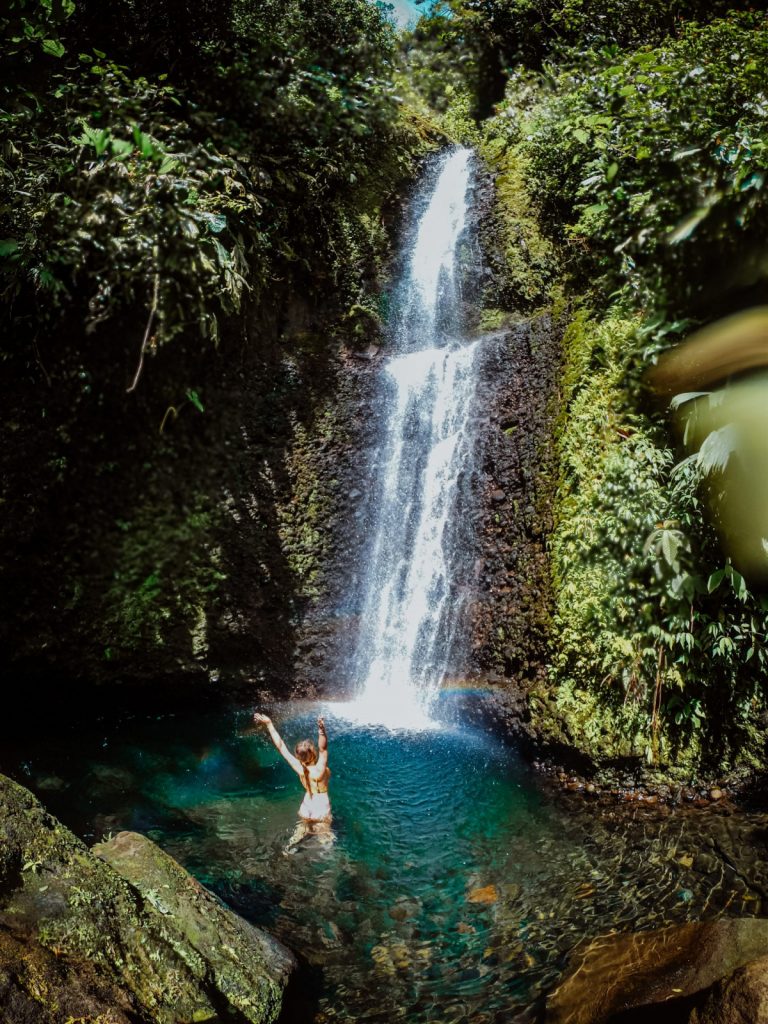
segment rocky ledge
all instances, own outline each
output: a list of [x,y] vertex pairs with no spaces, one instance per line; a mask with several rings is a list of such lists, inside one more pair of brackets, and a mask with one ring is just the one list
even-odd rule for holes
[[583,943],[572,955],[568,974],[548,1001],[546,1024],[629,1024],[652,1021],[656,1024],[768,1024],[768,918],[697,922],[640,933],[610,934]]
[[134,833],[122,833],[91,851],[47,812],[31,793],[5,776],[0,778],[0,1016],[17,1024],[57,1024],[70,1018],[88,1024],[172,1024],[221,1020],[268,1024],[278,1018],[284,990],[295,964],[292,954],[272,937],[239,918],[151,841]]

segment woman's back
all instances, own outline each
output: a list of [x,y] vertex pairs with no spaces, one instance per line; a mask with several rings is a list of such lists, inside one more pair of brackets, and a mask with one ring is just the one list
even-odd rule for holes
[[315,764],[315,765],[304,766],[304,771],[300,777],[303,786],[310,796],[318,794],[327,794],[330,775],[330,769],[327,765],[323,766]]

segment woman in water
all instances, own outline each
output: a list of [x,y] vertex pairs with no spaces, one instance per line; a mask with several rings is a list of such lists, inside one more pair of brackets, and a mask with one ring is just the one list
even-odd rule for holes
[[328,766],[328,742],[323,717],[318,718],[318,747],[309,739],[303,739],[295,746],[295,756],[290,751],[268,716],[256,712],[253,717],[255,722],[266,726],[273,743],[278,751],[298,775],[305,790],[305,795],[299,809],[300,825],[288,846],[294,845],[302,837],[311,833],[330,833],[331,811],[328,789],[330,770]]

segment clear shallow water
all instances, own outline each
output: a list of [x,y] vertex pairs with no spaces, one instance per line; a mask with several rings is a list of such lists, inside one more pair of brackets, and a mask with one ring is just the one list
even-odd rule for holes
[[[51,811],[90,842],[126,828],[145,832],[247,918],[265,926],[294,949],[308,966],[302,1021],[535,1021],[543,992],[556,983],[567,953],[581,937],[612,929],[633,929],[723,913],[758,913],[761,903],[712,846],[705,815],[641,815],[634,817],[550,795],[514,753],[480,728],[466,722],[419,734],[351,725],[328,714],[335,841],[327,846],[314,837],[286,855],[301,796],[298,780],[261,731],[253,731],[248,710],[128,720],[109,731],[43,741],[10,772],[37,791]],[[317,709],[308,706],[272,712],[289,745],[314,732]]]

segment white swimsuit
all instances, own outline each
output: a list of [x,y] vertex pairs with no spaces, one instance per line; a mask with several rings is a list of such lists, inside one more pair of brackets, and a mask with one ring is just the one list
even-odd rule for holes
[[331,818],[331,810],[328,792],[312,794],[306,793],[299,809],[299,816],[303,819],[313,821],[323,821]]

